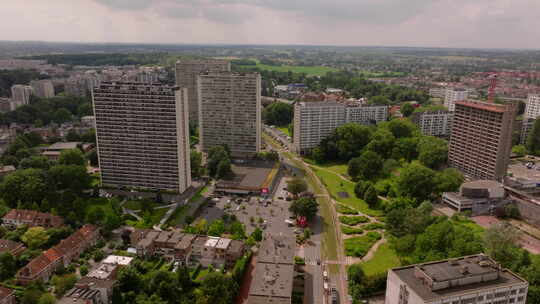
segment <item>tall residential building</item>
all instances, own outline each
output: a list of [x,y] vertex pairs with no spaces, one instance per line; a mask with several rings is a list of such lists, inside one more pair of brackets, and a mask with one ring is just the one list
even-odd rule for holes
[[39,97],[42,98],[50,98],[55,96],[54,86],[53,85],[52,81],[48,80],[35,80],[30,82],[30,86],[34,89],[34,94]]
[[198,91],[197,95],[199,100],[199,130],[200,144],[203,151],[208,152],[213,146],[227,145],[233,157],[242,157],[254,155],[260,151],[261,139],[261,78],[259,73],[208,72],[198,76]]
[[188,88],[188,99],[190,120],[197,122],[199,118],[199,109],[198,111],[199,102],[197,86],[197,78],[199,74],[207,72],[226,72],[231,71],[230,62],[222,60],[210,59],[196,59],[192,60],[184,60],[176,62],[176,85],[182,88]]
[[448,158],[450,166],[459,169],[465,174],[476,179],[501,180],[506,173],[511,149],[512,132],[516,114],[517,107],[515,103],[503,104],[496,104],[478,101],[457,101],[455,111],[449,147]]
[[16,107],[23,105],[29,104],[30,100],[30,96],[35,92],[31,86],[23,85],[14,85],[11,87],[11,91],[13,103],[12,108],[11,110],[15,110]]
[[429,111],[414,113],[410,119],[418,126],[421,131],[423,135],[443,137],[447,137],[450,136],[452,124],[454,113],[449,111],[441,110],[436,111]]
[[152,84],[103,82],[93,92],[93,100],[96,125],[98,156],[101,172],[102,184],[106,186],[150,189],[155,190],[166,190],[184,192],[191,184],[188,114],[187,107],[187,90],[172,86]]
[[483,254],[469,256],[407,266],[388,270],[385,304],[434,304],[438,303],[449,304],[473,304],[488,303],[501,304],[505,303],[514,304],[522,304],[526,303],[528,288],[528,282],[508,269],[502,269],[499,263]]
[[388,116],[388,106],[374,105],[361,105],[356,103],[336,102],[299,102],[295,103],[294,112],[294,124],[293,147],[296,152],[304,154],[320,144],[321,141],[330,135],[338,127],[344,124],[353,122],[368,125],[372,125],[386,120]]
[[465,89],[459,88],[448,88],[447,87],[445,96],[444,105],[449,111],[454,111],[455,109],[455,103],[458,101],[463,101],[468,99],[468,95],[469,91]]
[[523,119],[520,139],[520,143],[523,144],[527,143],[528,136],[533,126],[536,119],[540,117],[540,94],[529,94],[527,101]]

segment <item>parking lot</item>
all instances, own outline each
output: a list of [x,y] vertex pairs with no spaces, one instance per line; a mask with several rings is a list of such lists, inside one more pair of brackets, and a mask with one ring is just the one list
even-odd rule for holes
[[287,225],[286,220],[291,220],[289,211],[290,201],[286,201],[287,194],[286,187],[286,178],[281,178],[275,189],[273,196],[266,198],[259,196],[228,195],[215,197],[201,212],[200,217],[205,219],[209,223],[220,218],[226,213],[235,215],[237,219],[245,225],[246,229],[246,233],[250,234],[257,227],[261,227],[265,232],[275,234],[282,233],[288,235],[292,235],[295,228]]

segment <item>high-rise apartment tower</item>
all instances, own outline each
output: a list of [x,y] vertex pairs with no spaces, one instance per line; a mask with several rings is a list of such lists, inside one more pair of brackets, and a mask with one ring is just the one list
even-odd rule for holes
[[93,90],[94,112],[95,113],[98,154],[103,185],[117,187],[137,188],[183,192],[191,185],[189,132],[187,102],[187,89],[180,89],[176,86],[153,84],[102,82],[100,86]]
[[458,101],[463,101],[468,99],[468,90],[460,88],[448,88],[447,87],[445,96],[444,105],[449,111],[454,111],[455,109],[455,103]]
[[524,114],[522,124],[520,140],[520,144],[526,144],[530,132],[533,126],[536,119],[540,117],[540,94],[530,94],[528,97]]
[[259,73],[208,72],[198,76],[199,122],[199,130],[200,144],[204,152],[208,152],[213,146],[227,145],[233,157],[244,157],[254,155],[260,151],[261,139],[261,78]]
[[192,60],[181,60],[176,63],[176,85],[182,88],[188,88],[188,99],[190,120],[194,121],[198,121],[199,116],[198,109],[198,101],[197,78],[199,74],[206,72],[226,72],[231,71],[230,62],[224,60],[208,59],[196,59]]
[[450,166],[459,169],[465,174],[476,179],[501,180],[506,173],[510,155],[513,125],[518,107],[514,103],[504,104],[498,104],[476,101],[457,101],[455,105],[455,112],[449,146],[448,158]]

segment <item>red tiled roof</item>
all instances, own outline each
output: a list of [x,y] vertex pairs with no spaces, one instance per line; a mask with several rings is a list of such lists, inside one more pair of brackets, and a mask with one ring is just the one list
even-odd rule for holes
[[3,218],[4,220],[23,221],[32,222],[33,225],[49,225],[54,227],[63,225],[63,220],[61,217],[53,215],[49,213],[44,213],[32,210],[16,209],[11,209]]
[[2,300],[6,298],[14,293],[14,290],[12,289],[1,286],[0,287],[0,300]]

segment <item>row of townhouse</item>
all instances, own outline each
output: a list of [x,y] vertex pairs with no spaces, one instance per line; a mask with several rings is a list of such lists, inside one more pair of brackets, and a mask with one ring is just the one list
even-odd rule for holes
[[234,265],[235,261],[244,255],[246,248],[243,242],[224,238],[191,234],[179,232],[150,230],[143,229],[135,230],[131,235],[131,243],[135,248],[139,256],[162,256],[169,260],[175,260],[182,264],[192,266],[200,263],[204,267],[211,265],[217,267],[230,267]]
[[85,225],[54,247],[47,250],[32,260],[24,267],[17,272],[16,277],[17,282],[24,285],[37,280],[47,282],[56,270],[62,267],[67,267],[73,260],[77,258],[86,250],[96,244],[100,236],[98,227],[91,225]]
[[26,225],[30,227],[40,226],[46,228],[55,228],[60,227],[64,225],[64,221],[62,217],[53,215],[54,214],[40,212],[33,210],[15,209],[11,209],[2,219],[2,226],[9,228],[14,228],[18,227],[22,225]]

